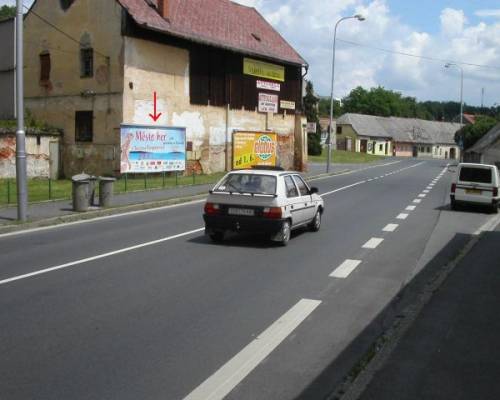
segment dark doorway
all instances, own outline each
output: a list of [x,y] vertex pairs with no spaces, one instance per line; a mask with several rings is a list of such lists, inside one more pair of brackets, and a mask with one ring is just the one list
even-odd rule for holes
[[418,157],[418,150],[417,146],[413,146],[413,157]]
[[361,140],[360,143],[360,152],[363,153],[367,153],[367,140]]
[[456,159],[456,149],[452,148],[450,150],[450,158],[452,159]]

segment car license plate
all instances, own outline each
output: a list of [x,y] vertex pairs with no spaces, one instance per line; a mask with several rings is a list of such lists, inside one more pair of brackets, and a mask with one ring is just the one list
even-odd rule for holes
[[254,216],[255,214],[254,210],[253,209],[235,208],[229,208],[228,210],[228,214],[233,215],[250,216]]
[[466,189],[466,194],[480,195],[482,194],[482,190],[476,189]]

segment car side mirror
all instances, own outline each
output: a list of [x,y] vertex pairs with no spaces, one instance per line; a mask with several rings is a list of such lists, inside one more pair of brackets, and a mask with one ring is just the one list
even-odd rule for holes
[[310,189],[310,193],[311,195],[319,192],[318,188],[316,187],[311,187]]

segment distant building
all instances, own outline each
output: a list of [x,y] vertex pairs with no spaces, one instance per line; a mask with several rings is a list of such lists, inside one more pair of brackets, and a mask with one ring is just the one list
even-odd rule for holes
[[470,148],[466,151],[465,160],[469,162],[475,162],[500,166],[500,122]]
[[302,168],[307,158],[305,122],[302,113],[303,68],[307,63],[255,9],[225,0],[36,0],[25,18],[25,83],[26,106],[37,119],[63,130],[62,161],[64,174],[68,176],[83,170],[93,174],[120,174],[120,124],[154,125],[149,115],[153,110],[153,93],[157,92],[159,125],[185,127],[187,131],[187,172],[211,173],[226,170],[231,164],[233,130],[272,131],[277,133],[279,163],[286,168]]
[[352,151],[380,155],[393,156],[449,159],[459,159],[460,151],[454,140],[454,135],[460,128],[460,124],[406,118],[388,117],[381,117],[368,115],[347,113],[340,117],[337,121],[337,141],[350,140],[353,144]]

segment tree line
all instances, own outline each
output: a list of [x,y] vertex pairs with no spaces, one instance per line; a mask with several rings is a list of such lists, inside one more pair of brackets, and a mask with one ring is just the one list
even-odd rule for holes
[[16,15],[16,8],[17,7],[4,5],[5,6],[0,7],[0,21],[10,18],[15,17]]

